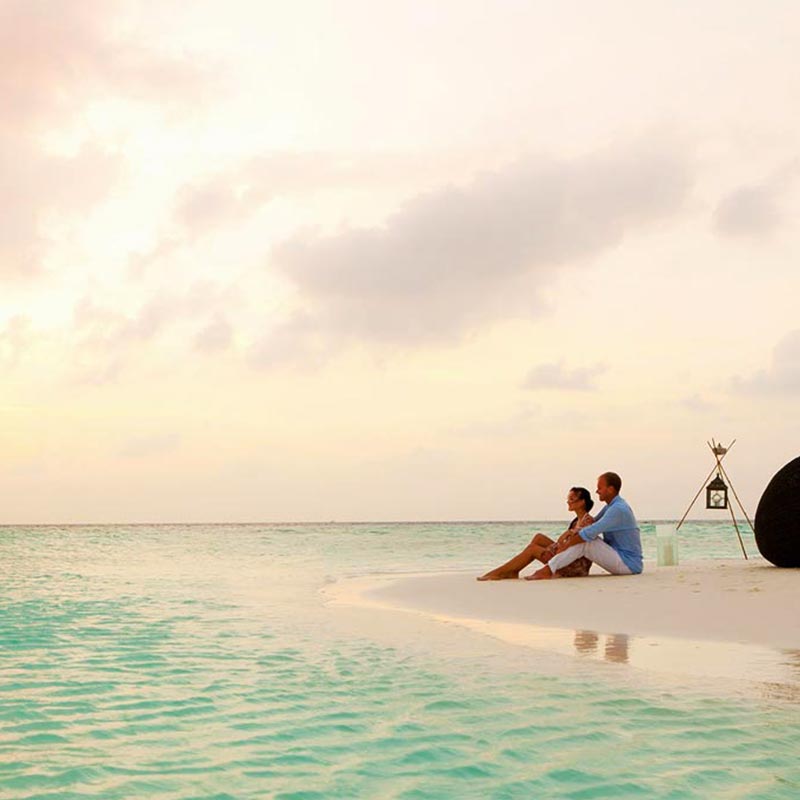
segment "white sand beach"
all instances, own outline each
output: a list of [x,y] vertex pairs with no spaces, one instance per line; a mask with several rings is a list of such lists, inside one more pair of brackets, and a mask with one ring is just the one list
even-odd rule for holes
[[794,604],[800,579],[799,571],[777,569],[761,559],[746,561],[701,561],[663,569],[649,563],[642,575],[618,577],[593,572],[588,578],[531,582],[522,580],[477,582],[473,573],[462,572],[405,576],[384,576],[346,580],[325,590],[331,603],[368,606],[420,614],[444,622],[455,623],[509,642],[580,656],[592,656],[653,670],[794,684],[800,683],[800,622]]

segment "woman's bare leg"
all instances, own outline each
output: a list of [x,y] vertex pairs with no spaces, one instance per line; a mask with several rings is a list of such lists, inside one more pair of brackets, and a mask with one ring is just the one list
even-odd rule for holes
[[525,549],[500,566],[477,578],[478,581],[492,580],[515,579],[519,577],[519,572],[536,559],[541,559],[542,554],[554,541],[542,533],[537,533]]

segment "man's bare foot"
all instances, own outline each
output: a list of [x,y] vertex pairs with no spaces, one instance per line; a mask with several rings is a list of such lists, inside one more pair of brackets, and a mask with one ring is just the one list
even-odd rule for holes
[[552,579],[554,576],[549,566],[545,565],[545,566],[535,572],[531,575],[525,577],[525,580],[543,580]]

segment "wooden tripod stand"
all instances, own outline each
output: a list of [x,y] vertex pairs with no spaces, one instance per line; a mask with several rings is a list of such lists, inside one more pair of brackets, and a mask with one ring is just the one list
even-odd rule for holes
[[[747,521],[751,529],[755,533],[753,524],[750,519],[741,502],[730,478],[722,465],[722,461],[737,440],[733,440],[729,446],[725,447],[715,442],[713,438],[707,444],[715,459],[715,465],[706,478],[676,527],[676,531],[679,530],[709,480],[715,471],[724,476],[742,513]],[[745,560],[748,558],[731,502],[726,505],[730,511],[732,520]]]

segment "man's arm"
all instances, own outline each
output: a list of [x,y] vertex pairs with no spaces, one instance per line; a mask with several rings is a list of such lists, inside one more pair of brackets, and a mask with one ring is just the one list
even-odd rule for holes
[[587,542],[596,539],[602,533],[612,530],[626,527],[625,520],[626,516],[622,506],[611,505],[605,507],[594,523],[581,529],[577,534],[581,540]]
[[[574,529],[566,531],[557,541],[557,546],[556,551],[558,554],[569,547],[585,542],[578,533],[588,525],[579,526]],[[595,520],[590,515],[588,519],[592,519],[592,524],[604,515],[606,508],[604,507],[599,513]]]
[[569,536],[559,540],[556,549],[556,553],[562,552],[568,548],[584,542],[578,531],[569,532]]
[[582,527],[583,527],[594,522],[594,518],[590,514],[586,514],[583,518],[584,522],[577,522],[574,527],[570,527],[561,534],[556,541],[556,545],[566,542],[571,535]]

